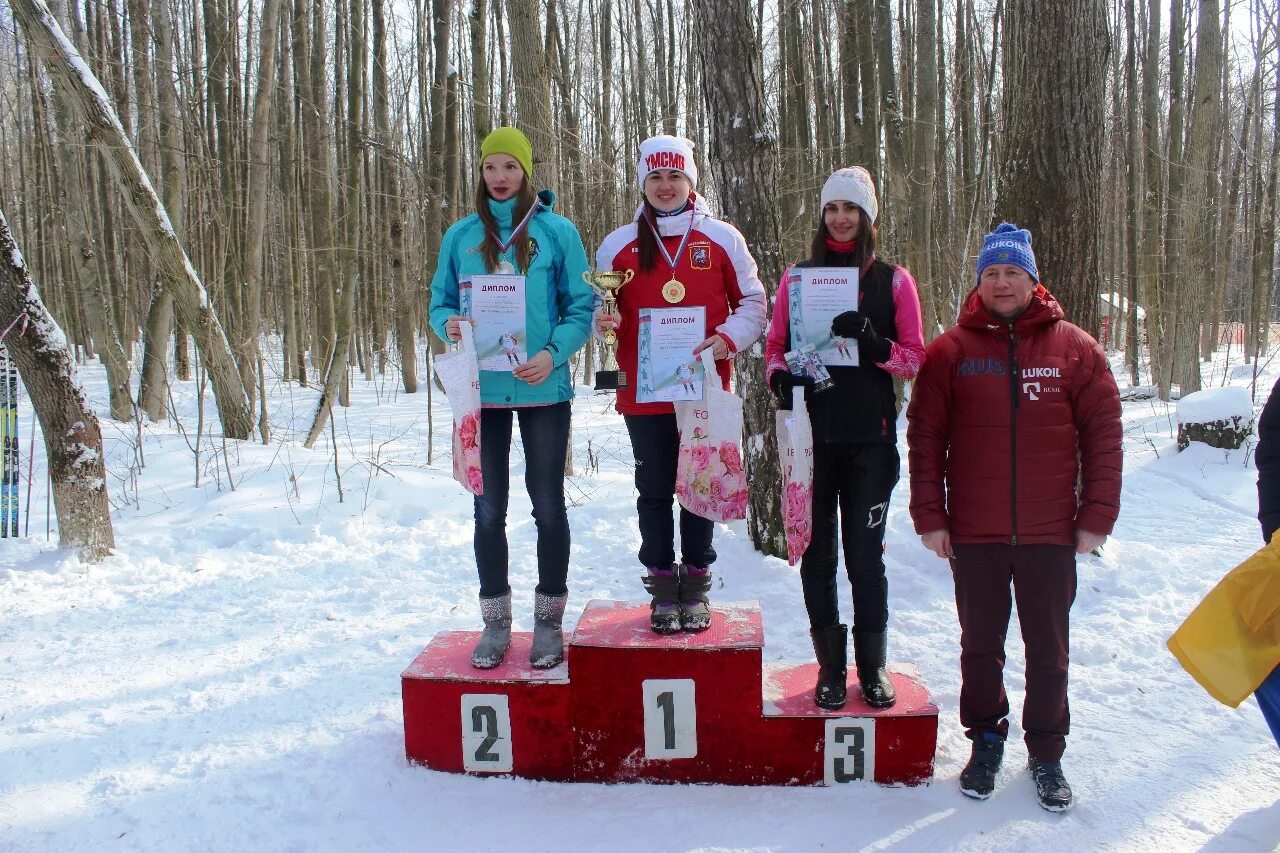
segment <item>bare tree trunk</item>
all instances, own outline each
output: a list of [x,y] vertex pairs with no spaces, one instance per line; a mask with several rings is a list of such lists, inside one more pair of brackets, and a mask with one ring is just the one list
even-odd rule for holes
[[[1263,352],[1268,347],[1273,300],[1278,285],[1276,259],[1277,237],[1277,218],[1280,214],[1280,121],[1280,72],[1274,80],[1272,133],[1270,156],[1264,162],[1261,156],[1261,110],[1257,111],[1259,127],[1254,136],[1258,143],[1258,183],[1266,187],[1254,200],[1258,225],[1256,229],[1258,246],[1253,259],[1257,289],[1261,291],[1257,316],[1257,352]],[[1272,66],[1280,70],[1280,42],[1275,42],[1276,64]],[[1273,13],[1271,28],[1274,38],[1280,19]]]
[[[405,249],[405,215],[396,138],[392,133],[387,50],[386,8],[388,0],[374,0],[373,7],[373,75],[373,106],[376,116],[378,141],[377,157],[380,186],[380,219],[384,225],[376,236],[383,256],[389,262],[396,342],[400,358],[402,382],[406,393],[416,393],[418,386],[415,340],[416,322],[416,305],[407,280],[407,261]],[[478,122],[482,112],[479,99],[476,105]],[[484,101],[483,114],[487,126],[487,101]],[[476,65],[484,65],[483,52],[477,59]],[[482,96],[487,98],[487,82]],[[477,98],[482,97],[481,90],[476,91]],[[472,25],[474,35],[475,20],[473,15]],[[482,7],[483,3],[477,0],[476,5]]]
[[551,81],[547,55],[544,46],[544,33],[541,10],[541,0],[507,0],[508,19],[513,34],[519,34],[512,40],[513,62],[520,71],[516,85],[516,112],[521,126],[531,140],[535,161],[535,178],[538,186],[560,188],[560,179],[555,153],[557,149],[551,103]]
[[1185,44],[1184,0],[1170,0],[1171,14],[1169,41],[1169,60],[1170,78],[1168,95],[1169,111],[1167,152],[1168,174],[1164,199],[1164,255],[1159,288],[1159,306],[1162,325],[1162,360],[1160,366],[1162,395],[1171,395],[1174,379],[1180,372],[1179,353],[1186,349],[1178,346],[1179,337],[1188,331],[1178,328],[1180,280],[1178,271],[1181,255],[1183,185],[1186,179],[1184,158],[1185,108]]
[[[651,78],[649,71],[649,41],[645,38],[640,4],[645,0],[632,0],[632,36],[631,41],[634,48],[635,73],[634,81],[637,85],[635,107],[637,111],[637,128],[641,137],[649,135],[652,125],[647,86]],[[514,26],[516,18],[513,12],[510,16],[514,31],[518,31]],[[517,64],[521,64],[518,50],[514,57]],[[528,0],[518,0],[522,4],[528,4]],[[508,0],[508,8],[512,8],[512,1]]]
[[265,0],[260,27],[260,46],[249,150],[246,239],[242,273],[242,313],[234,344],[242,380],[249,394],[251,407],[254,403],[257,372],[259,327],[267,220],[267,207],[270,164],[269,159],[270,121],[276,81],[276,50],[279,32],[281,0]]
[[[423,0],[423,9],[431,9],[435,63],[433,83],[430,88],[429,113],[430,118],[428,163],[430,164],[426,180],[425,266],[429,271],[437,264],[445,218],[446,108],[450,47],[450,20],[453,0]],[[434,354],[444,351],[444,343],[429,329],[428,344]],[[425,81],[420,76],[420,85]]]
[[1166,299],[1163,286],[1162,221],[1163,202],[1166,183],[1164,179],[1164,146],[1161,135],[1159,79],[1160,65],[1161,0],[1148,0],[1148,13],[1142,87],[1144,150],[1143,165],[1145,197],[1142,232],[1144,249],[1140,257],[1140,301],[1145,311],[1151,382],[1156,385],[1160,399],[1167,401],[1170,396],[1170,376],[1166,342],[1167,321],[1164,305]]
[[857,42],[856,46],[862,115],[862,129],[858,148],[854,153],[856,163],[864,165],[882,186],[884,177],[881,149],[882,122],[880,109],[881,99],[877,70],[877,41],[875,37],[875,12],[873,0],[852,0],[852,12],[855,19]]
[[61,30],[43,0],[14,0],[11,6],[31,44],[42,55],[58,94],[72,104],[83,122],[90,126],[89,137],[108,160],[121,194],[137,224],[168,287],[172,289],[178,311],[184,315],[187,326],[193,330],[213,387],[225,436],[244,440],[252,430],[254,416],[238,375],[225,334],[201,282],[174,233],[162,203],[155,192],[101,86],[82,67],[84,62]]
[[926,340],[933,338],[929,331],[940,325],[941,315],[937,308],[935,277],[932,263],[934,243],[932,212],[934,205],[936,166],[936,141],[943,131],[935,122],[938,103],[937,77],[935,0],[916,0],[916,83],[915,118],[911,135],[913,153],[908,182],[911,228],[907,254],[909,266],[918,282]]
[[365,72],[368,54],[365,0],[351,0],[349,20],[351,42],[348,56],[346,135],[345,155],[347,159],[344,186],[345,195],[340,232],[344,247],[338,262],[339,276],[332,293],[335,309],[335,345],[325,375],[324,384],[310,431],[303,445],[310,449],[318,439],[330,417],[332,406],[345,384],[351,349],[352,324],[358,280],[360,234],[362,218],[363,171],[361,130],[363,126]]
[[[487,6],[490,0],[472,0],[471,11],[469,16],[471,37],[473,98],[473,130],[474,150],[479,151],[481,143],[493,128],[489,93],[490,84],[487,51],[487,21],[488,13]],[[503,0],[492,0],[500,4]]]
[[900,201],[904,207],[909,198],[906,176],[908,154],[903,107],[899,92],[896,62],[894,55],[894,29],[889,0],[875,0],[875,23],[877,63],[885,137],[886,161],[880,185],[880,214],[882,221],[878,223],[887,233],[891,241],[898,239]]
[[84,559],[96,562],[109,554],[115,545],[110,515],[101,427],[77,384],[75,367],[61,330],[46,309],[12,235],[5,214],[0,209],[0,317],[16,317],[25,312],[32,320],[28,335],[11,335],[6,343],[32,401],[44,436],[59,532],[59,547],[76,549]]
[[301,112],[310,218],[310,246],[313,263],[312,287],[315,334],[312,343],[312,362],[318,371],[326,370],[336,348],[334,288],[338,285],[339,268],[336,256],[338,249],[334,226],[334,158],[332,136],[334,132],[327,90],[326,56],[328,51],[327,29],[323,3],[315,5],[313,10],[307,10],[310,4],[297,0],[294,13],[295,73],[303,103]]
[[839,37],[838,84],[841,95],[840,110],[843,114],[841,144],[836,160],[843,164],[864,163],[861,154],[866,133],[865,117],[860,104],[860,64],[859,37],[866,34],[859,33],[856,9],[857,0],[846,0],[840,4],[839,25]]
[[[755,20],[748,0],[703,0],[694,6],[710,138],[708,162],[715,186],[719,189],[727,215],[742,231],[760,267],[760,276],[771,296],[782,271],[782,259],[777,252],[781,236],[774,199],[778,153],[766,116],[761,49],[756,37]],[[781,478],[774,427],[774,407],[763,380],[763,360],[746,352],[735,361],[737,387],[744,391],[745,465],[751,487],[748,525],[755,548],[773,556],[785,555],[785,538],[782,527]],[[732,192],[735,187],[750,187],[750,192]],[[735,63],[723,62],[725,54],[735,57]]]
[[1184,197],[1175,201],[1182,206],[1177,278],[1184,284],[1178,290],[1177,377],[1182,395],[1200,390],[1202,382],[1200,367],[1200,330],[1206,319],[1207,297],[1213,281],[1213,262],[1216,233],[1215,199],[1218,193],[1218,176],[1212,165],[1217,129],[1221,119],[1220,78],[1223,59],[1218,0],[1201,0],[1196,50],[1191,117],[1185,160],[1187,174],[1191,177],[1184,189]]
[[[86,143],[68,99],[60,93],[53,100],[50,116],[57,129],[53,135],[63,190],[63,210],[70,250],[82,295],[82,304],[98,352],[108,377],[111,417],[118,421],[130,421],[133,417],[128,359],[122,347],[110,309],[108,281],[101,277],[104,268],[100,263],[101,244],[94,236],[91,194],[85,186],[81,158],[76,155]],[[62,13],[60,3],[51,8],[55,16]]]
[[[155,0],[152,6],[156,51],[155,57],[158,119],[160,140],[160,176],[165,208],[169,213],[175,234],[181,242],[184,235],[184,198],[186,186],[186,175],[182,160],[182,135],[178,112],[178,99],[175,83],[177,74],[173,51],[173,27],[168,0]],[[153,422],[164,420],[167,410],[167,350],[173,329],[173,297],[166,288],[153,282],[150,303],[146,319],[138,404]]]
[[[1140,97],[1137,80],[1137,26],[1135,12],[1135,0],[1125,0],[1126,43],[1125,78],[1128,101],[1126,116],[1128,186],[1126,196],[1127,241],[1125,246],[1128,262],[1126,296],[1128,303],[1124,318],[1127,325],[1125,359],[1131,385],[1139,385],[1140,333],[1138,323],[1138,298],[1140,271],[1140,252],[1143,242],[1141,209],[1144,192],[1142,164],[1141,133],[1139,125]],[[1116,306],[1112,305],[1111,314],[1113,327],[1116,322]]]
[[1100,260],[1099,256],[1106,59],[1111,48],[1104,0],[1068,0],[1048,5],[1030,0],[1009,0],[1004,61],[1006,86],[1004,96],[1005,129],[997,208],[998,216],[1032,230],[1040,275],[1057,297],[1069,320],[1097,336],[1099,329]]

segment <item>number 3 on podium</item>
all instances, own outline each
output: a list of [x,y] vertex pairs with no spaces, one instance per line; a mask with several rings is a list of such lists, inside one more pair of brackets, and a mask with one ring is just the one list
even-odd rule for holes
[[461,699],[461,722],[463,769],[468,772],[493,773],[508,773],[513,771],[513,755],[511,739],[511,727],[508,696],[500,694],[462,694]]
[[642,690],[645,757],[651,760],[680,759],[697,757],[697,739],[695,683],[692,679],[649,679],[642,682]]
[[875,735],[875,718],[827,718],[824,756],[824,782],[827,786],[855,781],[874,781]]

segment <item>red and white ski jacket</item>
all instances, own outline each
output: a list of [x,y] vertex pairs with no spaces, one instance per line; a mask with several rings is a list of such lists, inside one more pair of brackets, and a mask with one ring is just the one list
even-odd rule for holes
[[[757,267],[740,232],[730,224],[713,218],[701,198],[692,194],[693,207],[680,214],[657,219],[658,231],[669,254],[677,251],[692,222],[692,229],[687,244],[676,260],[675,277],[687,288],[679,307],[705,306],[707,327],[703,338],[718,334],[727,342],[731,355],[746,349],[759,338],[764,326],[767,304],[765,290],[757,275]],[[618,361],[628,383],[617,391],[616,409],[623,414],[666,414],[674,411],[671,403],[636,403],[635,398],[638,352],[638,313],[640,309],[674,307],[663,298],[662,287],[674,276],[660,252],[655,267],[647,272],[639,269],[638,228],[645,227],[638,218],[607,235],[596,254],[596,267],[602,270],[635,270],[635,277],[619,291]],[[730,364],[726,358],[716,364],[724,389],[729,388]]]

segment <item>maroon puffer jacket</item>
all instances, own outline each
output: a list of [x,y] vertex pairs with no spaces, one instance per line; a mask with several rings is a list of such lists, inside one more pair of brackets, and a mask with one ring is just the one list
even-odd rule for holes
[[917,533],[949,528],[953,543],[1073,544],[1076,527],[1108,536],[1119,512],[1122,458],[1122,432],[1119,393],[1101,346],[1087,333],[1064,319],[1060,306],[1048,291],[1038,284],[1028,308],[1011,326],[988,315],[975,289],[966,300],[958,325],[933,341],[914,385],[907,416],[911,490],[910,511]]

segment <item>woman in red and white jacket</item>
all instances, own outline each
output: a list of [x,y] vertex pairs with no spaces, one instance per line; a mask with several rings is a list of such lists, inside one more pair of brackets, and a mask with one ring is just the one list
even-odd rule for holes
[[651,626],[656,633],[703,630],[711,625],[707,595],[711,582],[713,522],[680,508],[681,560],[675,561],[673,506],[679,441],[673,404],[636,402],[639,311],[644,308],[705,307],[704,339],[691,353],[695,360],[705,348],[712,350],[723,387],[728,390],[732,357],[759,339],[766,315],[766,296],[744,238],[735,227],[711,216],[703,200],[693,191],[699,177],[690,140],[661,134],[641,143],[636,177],[644,198],[633,221],[607,235],[597,253],[596,266],[603,270],[634,270],[634,278],[619,290],[617,314],[596,313],[597,332],[615,327],[618,338],[618,363],[627,381],[617,392],[616,408],[624,417],[633,449],[641,546],[638,557],[649,573],[642,579],[651,596]]
[[[835,387],[806,396],[814,437],[814,475],[812,501],[812,539],[801,560],[801,580],[819,672],[814,703],[825,709],[840,709],[846,702],[847,627],[840,623],[836,580],[838,527],[853,592],[853,633],[858,680],[866,703],[876,708],[890,707],[897,698],[886,671],[887,584],[883,556],[887,507],[899,475],[900,462],[896,444],[897,408],[892,378],[913,380],[924,361],[921,309],[914,279],[906,268],[887,263],[875,255],[877,200],[871,175],[862,166],[837,170],[822,187],[820,216],[808,259],[795,266],[859,268],[858,303],[833,319],[832,334],[858,343],[859,366],[828,368]],[[790,339],[788,269],[778,290],[766,345],[766,373],[781,408],[790,409],[794,387],[812,385],[812,379],[790,373],[783,354],[796,346]]]

